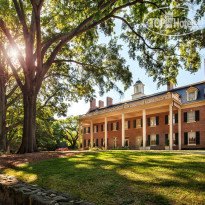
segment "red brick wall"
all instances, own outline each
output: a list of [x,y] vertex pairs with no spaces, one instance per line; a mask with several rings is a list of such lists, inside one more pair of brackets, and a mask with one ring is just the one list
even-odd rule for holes
[[[182,148],[200,148],[204,147],[205,149],[205,106],[195,107],[197,108],[183,109],[182,112]],[[151,149],[165,149],[165,134],[169,134],[169,125],[165,125],[165,115],[169,115],[169,112],[164,113],[160,113],[151,115],[147,115],[146,124],[149,117],[154,117],[159,116],[159,125],[155,127],[149,127],[147,124],[147,137],[148,139],[148,135],[155,134],[159,134],[159,145],[155,146],[151,146]],[[117,140],[117,147],[121,147],[122,145],[121,132],[122,134],[121,124],[121,120],[116,121],[108,122],[109,129],[108,130],[108,149],[109,149],[113,148],[114,144],[114,139],[116,136]],[[129,137],[129,146],[133,148],[136,148],[136,137],[140,135],[142,139],[142,128],[134,128],[133,120],[137,119],[141,119],[143,117],[139,117],[137,118],[127,118],[124,120],[130,120],[130,129],[126,130],[125,131],[125,137]],[[184,132],[189,132],[191,131],[195,132],[200,131],[200,145],[198,145],[194,146],[184,145]],[[200,121],[192,123],[188,123],[184,122],[184,112],[188,112],[192,110],[192,111],[199,110],[200,112]],[[101,138],[104,138],[104,132],[101,132],[101,124],[103,123],[97,124],[99,126],[98,131],[98,133],[93,133],[94,140],[98,138],[99,147],[101,147]],[[115,123],[113,122],[119,122],[119,130],[115,131],[111,131],[111,123]],[[173,133],[178,133],[178,123],[174,124],[173,125]],[[86,140],[90,139],[90,134],[83,134],[83,139],[87,139]],[[174,146],[174,149],[178,149],[178,146]],[[174,114],[178,112],[176,111],[175,110]]]

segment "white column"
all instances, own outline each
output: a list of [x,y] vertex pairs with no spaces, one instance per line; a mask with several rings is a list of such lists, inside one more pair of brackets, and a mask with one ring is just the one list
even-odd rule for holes
[[178,142],[179,150],[181,150],[181,108],[179,108],[178,111]]
[[125,121],[124,112],[122,115],[122,147],[126,146],[125,145]]
[[91,139],[90,137],[91,143],[90,141],[91,145],[91,148],[93,148],[93,122],[92,119],[90,124],[91,124],[90,130],[91,134]]
[[173,150],[173,102],[170,106],[169,104],[169,114],[170,118],[169,127],[169,146],[170,150]]
[[143,149],[147,148],[146,147],[146,111],[144,108],[143,113]]
[[107,117],[105,117],[105,129],[104,127],[105,131],[105,150],[107,150],[107,140],[108,136],[107,131]]
[[81,149],[81,145],[80,147],[81,143],[81,122],[79,122],[79,147],[77,148]]

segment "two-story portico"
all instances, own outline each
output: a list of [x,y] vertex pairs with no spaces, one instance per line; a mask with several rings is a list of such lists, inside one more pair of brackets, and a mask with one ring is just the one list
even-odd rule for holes
[[95,98],[91,103],[90,111],[86,114],[79,117],[79,130],[80,134],[79,143],[81,148],[86,149],[96,147],[103,147],[105,150],[117,147],[123,147],[128,146],[134,149],[179,149],[187,147],[205,147],[205,119],[203,119],[205,115],[205,100],[204,96],[205,82],[201,82],[197,84],[185,86],[181,88],[173,89],[170,86],[168,91],[146,96],[144,94],[144,85],[138,80],[134,86],[133,99],[122,103],[112,104],[112,99],[107,97],[107,105],[105,108],[102,101],[99,102],[99,106],[97,108]]

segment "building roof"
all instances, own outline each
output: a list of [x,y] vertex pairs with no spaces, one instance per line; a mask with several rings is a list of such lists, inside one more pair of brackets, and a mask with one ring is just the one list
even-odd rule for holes
[[143,82],[139,81],[141,80],[137,80],[135,84],[139,84]]
[[153,94],[145,96],[135,99],[122,102],[121,102],[100,108],[97,108],[87,113],[89,113],[93,112],[97,110],[101,110],[113,107],[119,106],[123,104],[128,103],[128,104],[130,103],[139,101],[145,99],[150,99],[148,98],[159,96],[165,94],[169,92],[181,94],[180,90],[194,86],[199,86],[197,85],[205,84],[205,81],[200,81],[202,82],[196,82],[198,83],[191,84],[184,86],[172,89],[173,90],[166,91],[168,90],[160,92]]

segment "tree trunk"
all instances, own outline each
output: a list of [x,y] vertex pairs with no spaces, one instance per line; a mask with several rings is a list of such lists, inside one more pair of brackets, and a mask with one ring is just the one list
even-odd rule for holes
[[24,153],[29,153],[36,152],[37,150],[35,134],[36,122],[36,105],[37,95],[36,95],[32,93],[23,93],[24,112],[23,132],[23,134],[22,143],[18,152],[19,153],[23,154]]
[[5,80],[3,76],[0,76],[0,151],[6,151],[6,87]]
[[76,145],[76,140],[73,140],[72,147],[72,149],[75,149]]

